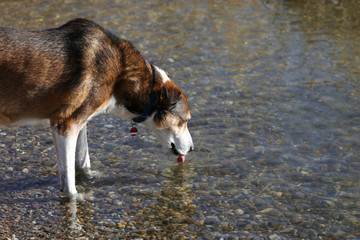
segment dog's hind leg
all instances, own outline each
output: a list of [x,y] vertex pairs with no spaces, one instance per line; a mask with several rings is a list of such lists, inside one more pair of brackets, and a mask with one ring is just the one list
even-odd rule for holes
[[88,148],[87,135],[87,131],[86,124],[85,124],[79,133],[76,146],[76,151],[75,160],[76,168],[80,170],[84,171],[84,173],[88,173],[90,170],[91,165],[90,160]]

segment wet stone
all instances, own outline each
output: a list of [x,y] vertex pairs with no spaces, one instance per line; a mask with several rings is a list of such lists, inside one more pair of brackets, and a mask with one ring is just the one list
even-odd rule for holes
[[279,234],[273,234],[269,236],[268,239],[271,240],[281,240],[286,239],[286,237],[278,235]]
[[207,217],[204,222],[205,225],[218,225],[220,222],[218,218],[219,217],[213,216],[209,216],[211,217]]
[[259,198],[258,197],[254,199],[253,202],[255,205],[255,206],[259,208],[264,207],[268,205],[268,203],[265,199]]
[[273,208],[268,208],[261,210],[260,213],[265,214],[271,216],[280,218],[284,216],[282,212],[277,209]]
[[244,210],[243,210],[239,208],[240,209],[236,209],[235,212],[234,210],[235,214],[239,215],[243,215],[245,213]]
[[346,216],[342,221],[341,219],[341,223],[343,223],[345,225],[359,226],[360,224],[360,219],[354,216]]
[[305,194],[302,192],[295,192],[292,194],[292,198],[297,199],[304,199],[305,198]]
[[283,195],[283,193],[282,192],[274,191],[273,191],[269,193],[271,194],[271,195],[275,197],[282,197]]
[[316,198],[318,197],[311,199],[311,202],[314,207],[321,208],[328,208],[332,209],[336,207],[336,203],[331,200],[324,198]]
[[218,190],[213,190],[212,193],[212,195],[217,196],[221,196],[222,195],[220,191]]

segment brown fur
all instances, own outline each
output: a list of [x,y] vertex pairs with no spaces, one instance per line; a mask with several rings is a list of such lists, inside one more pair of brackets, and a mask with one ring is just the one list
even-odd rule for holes
[[59,28],[32,32],[22,31],[6,28],[0,28],[0,124],[10,124],[25,118],[50,119],[52,125],[57,127],[63,136],[73,124],[82,125],[98,109],[108,101],[113,92],[118,104],[122,104],[135,114],[141,113],[148,102],[148,96],[151,86],[152,75],[140,53],[136,50],[130,42],[118,38],[98,25],[90,21],[82,19],[77,19],[64,25]]

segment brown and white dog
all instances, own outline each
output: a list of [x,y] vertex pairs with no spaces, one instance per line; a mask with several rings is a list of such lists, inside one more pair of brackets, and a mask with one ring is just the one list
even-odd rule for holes
[[142,123],[154,131],[164,146],[168,148],[178,156],[178,161],[184,161],[187,152],[193,150],[193,142],[187,127],[187,122],[190,118],[188,103],[183,93],[163,70],[145,61],[137,49],[128,41],[119,38],[92,21],[84,19],[75,19],[58,28],[36,31],[24,31],[8,28],[0,28],[0,124],[7,125],[19,122],[48,119],[51,125],[57,153],[61,190],[72,197],[77,195],[75,184],[75,168],[86,170],[90,168],[86,129],[86,123],[92,117],[100,113],[109,112],[115,113],[122,118]]

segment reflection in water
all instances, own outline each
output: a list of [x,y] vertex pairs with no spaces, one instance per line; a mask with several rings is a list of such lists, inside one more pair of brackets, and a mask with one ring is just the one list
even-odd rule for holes
[[166,237],[166,238],[175,239],[183,237],[185,232],[190,237],[194,237],[198,234],[194,232],[189,232],[189,225],[193,223],[192,218],[195,212],[195,206],[192,202],[194,195],[191,190],[191,186],[194,172],[180,164],[179,165],[162,173],[166,180],[160,193],[156,196],[148,196],[156,201],[156,203],[149,206],[134,213],[136,217],[134,218],[136,231],[129,227],[129,222],[124,221],[120,223],[123,227],[129,231],[124,236],[131,238],[140,237],[156,237],[159,239]]
[[64,218],[66,226],[64,228],[66,235],[74,237],[75,236],[82,233],[81,232],[82,228],[82,224],[79,219],[77,215],[78,213],[77,206],[77,202],[75,201],[68,201],[68,199],[66,199],[61,205],[63,206],[64,210]]

